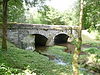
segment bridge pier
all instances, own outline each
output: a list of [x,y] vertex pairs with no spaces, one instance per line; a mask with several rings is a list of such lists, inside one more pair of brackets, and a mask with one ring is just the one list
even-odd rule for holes
[[[35,35],[29,35],[25,37],[24,37],[22,41],[24,49],[31,50],[35,50]],[[26,44],[26,45],[25,46],[25,44]]]
[[47,42],[46,41],[46,46],[53,46],[54,44],[54,40],[53,36],[49,36]]

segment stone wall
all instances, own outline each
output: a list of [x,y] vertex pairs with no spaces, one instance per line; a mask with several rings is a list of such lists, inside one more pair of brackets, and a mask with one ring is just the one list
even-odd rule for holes
[[[74,38],[70,37],[70,35],[74,36],[76,39],[78,36],[78,31],[77,33],[78,27],[79,26],[74,26],[60,25],[46,25],[32,24],[11,24],[8,28],[8,34],[7,32],[8,36],[8,39],[17,46],[21,48],[22,48],[26,49],[29,44],[28,42],[30,42],[31,40],[31,43],[34,44],[35,42],[35,36],[32,35],[39,34],[46,37],[48,39],[46,43],[46,46],[50,46],[54,45],[54,39],[57,35],[61,34],[65,34],[68,35],[70,40]],[[24,41],[28,40],[29,40],[29,41],[27,41],[27,43]],[[31,39],[32,40],[33,37],[33,40],[32,42]],[[29,37],[30,36],[32,37]],[[34,45],[33,46],[34,48]]]

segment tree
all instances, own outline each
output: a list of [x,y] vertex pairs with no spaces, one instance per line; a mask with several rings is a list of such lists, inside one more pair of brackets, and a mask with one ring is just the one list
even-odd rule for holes
[[[56,25],[73,25],[74,14],[73,16],[73,13],[75,13],[71,11],[69,12],[70,11],[65,11],[63,12],[59,11],[56,9],[50,6],[45,5],[40,8],[42,9],[40,9],[36,12],[29,15],[32,15],[28,18],[28,22],[31,23],[38,23],[43,24]],[[34,15],[35,13],[35,17]]]
[[85,2],[84,6],[83,10],[84,8],[83,13],[83,25],[84,29],[90,28],[91,26],[95,28],[97,27],[94,25],[99,24],[100,24],[100,0],[84,0],[84,4]]
[[64,24],[63,20],[62,22],[61,19],[62,17],[60,12],[56,9],[52,7],[46,5],[42,7],[39,11],[39,12],[41,15],[40,19],[43,24],[56,25]]
[[[16,0],[9,0],[7,6],[8,4],[8,12],[7,10],[8,14],[8,21],[11,22],[21,22],[22,18],[21,20],[18,20],[24,16],[24,9],[22,0],[21,1],[17,0],[17,2],[14,1]],[[0,22],[2,22],[2,12],[3,8],[0,4]]]
[[79,75],[79,69],[78,71],[79,67],[78,64],[78,60],[81,49],[82,37],[81,36],[83,21],[82,23],[83,17],[83,0],[81,0],[80,3],[80,12],[79,25],[78,38],[77,40],[76,38],[76,45],[75,43],[76,46],[73,57],[73,75]]
[[20,23],[25,22],[25,18],[26,20],[25,15],[25,7],[23,5],[23,1],[21,0],[17,0],[17,2],[13,1],[15,0],[10,0],[8,3],[8,22],[19,22],[17,23],[22,22]]
[[7,6],[8,0],[3,0],[3,18],[2,31],[3,35],[2,36],[2,48],[3,50],[7,50],[7,40],[6,42],[7,38]]
[[[99,24],[100,24],[100,0],[84,0],[84,6],[83,10],[84,8],[83,13],[83,21],[82,19],[83,23],[83,29],[95,28],[96,30],[96,25]],[[78,1],[75,8],[76,12],[76,17],[78,21],[79,13],[79,8],[80,4],[79,6],[80,0],[78,0]]]

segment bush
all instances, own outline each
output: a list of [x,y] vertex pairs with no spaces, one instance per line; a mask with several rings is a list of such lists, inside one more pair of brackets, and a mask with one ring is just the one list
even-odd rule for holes
[[92,47],[93,48],[89,48],[82,50],[88,53],[89,54],[86,58],[87,61],[85,61],[85,66],[86,68],[95,72],[100,72],[100,50],[96,48]]
[[98,54],[99,55],[100,54],[100,50],[94,47],[90,47],[92,48],[83,49],[85,50],[82,50],[90,54]]
[[100,40],[100,35],[97,35],[96,38],[96,40]]
[[1,64],[0,67],[0,75],[6,75],[17,74],[21,71],[20,70],[8,67],[3,64]]

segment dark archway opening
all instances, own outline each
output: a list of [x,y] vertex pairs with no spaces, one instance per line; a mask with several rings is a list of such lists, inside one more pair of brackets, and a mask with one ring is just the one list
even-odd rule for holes
[[35,36],[35,45],[36,49],[38,47],[46,46],[46,43],[48,39],[44,36],[39,34],[34,34]]
[[55,35],[54,42],[55,45],[67,43],[68,38],[69,36],[65,34],[60,34],[56,36]]

